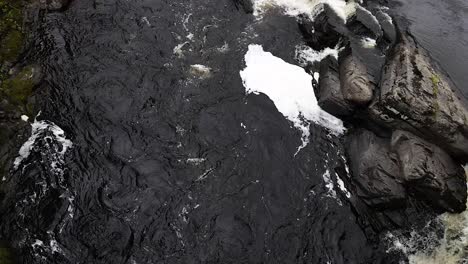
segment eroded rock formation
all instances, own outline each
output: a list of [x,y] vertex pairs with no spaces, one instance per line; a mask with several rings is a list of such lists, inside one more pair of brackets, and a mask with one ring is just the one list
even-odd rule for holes
[[396,154],[391,152],[390,143],[388,140],[379,137],[367,130],[361,129],[349,134],[347,147],[350,158],[351,171],[357,186],[358,194],[368,205],[382,209],[403,207],[407,195],[401,180],[400,173],[399,162]]
[[456,157],[464,160],[468,160],[468,112],[466,106],[456,94],[454,85],[447,76],[437,69],[426,52],[417,46],[410,36],[403,35],[400,42],[396,48],[393,56],[383,70],[383,76],[379,91],[369,109],[370,116],[374,121],[390,128],[407,130],[419,135],[430,141],[435,142]]
[[[355,45],[341,54],[339,61],[329,56],[321,62],[319,87],[315,88],[319,105],[328,112],[346,119],[354,129],[348,136],[347,143],[348,153],[358,196],[369,206],[379,209],[405,208],[408,196],[429,205],[437,211],[461,212],[466,209],[466,179],[461,165],[468,160],[468,112],[466,104],[457,94],[457,88],[449,78],[407,32],[398,32],[391,19],[387,14],[379,10],[375,11],[375,16],[368,10],[358,7],[356,17],[347,25],[352,32],[365,32],[377,38],[377,46],[373,48],[379,50],[388,57],[380,76],[371,76],[369,67],[374,67],[372,60],[366,61],[366,53],[361,50],[352,50]],[[397,42],[396,47],[390,45]],[[373,78],[380,79],[378,83]]]

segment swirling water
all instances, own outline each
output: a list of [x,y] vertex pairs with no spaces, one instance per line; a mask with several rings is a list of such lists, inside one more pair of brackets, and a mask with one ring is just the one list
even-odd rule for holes
[[45,14],[41,34],[36,41],[44,47],[40,54],[46,79],[38,90],[38,103],[42,112],[32,124],[33,130],[16,168],[4,179],[9,191],[2,214],[1,234],[17,248],[23,263],[381,263],[397,263],[402,256],[389,250],[356,212],[356,198],[351,196],[342,141],[320,125],[310,124],[309,143],[295,155],[303,135],[279,112],[268,96],[247,94],[239,72],[246,67],[244,58],[250,44],[257,44],[286,62],[297,65],[296,48],[304,44],[295,19],[273,9],[260,19],[244,12],[231,0],[170,1],[82,0],[73,2],[67,11]]

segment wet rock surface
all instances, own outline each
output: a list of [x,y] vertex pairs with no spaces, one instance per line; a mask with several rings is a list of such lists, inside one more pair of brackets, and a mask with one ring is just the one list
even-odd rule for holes
[[345,101],[341,86],[338,61],[332,56],[329,56],[323,60],[320,65],[320,74],[319,85],[315,90],[318,100],[318,104],[326,111],[334,115],[339,117],[344,116],[348,116],[352,114],[353,106],[346,101]]
[[370,206],[381,209],[385,209],[400,208],[406,205],[407,194],[400,176],[400,164],[396,154],[391,151],[389,139],[381,138],[369,131],[363,129],[355,131],[348,136],[347,148],[350,159],[350,166],[354,180],[358,186],[358,195]]
[[373,99],[374,85],[370,78],[368,74],[366,66],[356,57],[352,56],[348,56],[341,62],[340,67],[340,73],[341,89],[343,94],[343,98],[350,103],[355,106],[364,106],[370,102]]
[[402,40],[396,48],[393,56],[383,71],[382,83],[373,103],[369,108],[369,112],[373,120],[391,128],[399,128],[413,132],[439,145],[455,156],[466,161],[468,157],[468,112],[466,105],[456,93],[452,82],[433,64],[425,51],[417,46],[410,36],[402,36]]
[[383,34],[382,28],[379,22],[373,14],[368,10],[360,6],[358,6],[356,10],[356,19],[361,23],[374,34],[375,37],[378,38],[382,36]]
[[461,212],[466,210],[466,198],[467,190],[464,169],[457,163],[442,149],[405,131],[395,131],[392,136],[392,148],[398,155],[399,162],[401,167],[401,176],[408,187],[414,190],[416,195],[422,199],[426,200],[445,211],[454,212]]

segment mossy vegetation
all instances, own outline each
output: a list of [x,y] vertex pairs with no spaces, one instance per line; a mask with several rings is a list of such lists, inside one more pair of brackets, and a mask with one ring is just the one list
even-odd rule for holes
[[[24,0],[0,0],[0,100],[6,100],[8,102],[6,111],[18,111],[25,112],[25,110],[31,110],[32,107],[28,105],[28,99],[32,94],[35,83],[34,67],[30,66],[22,67],[16,65],[23,50],[26,36],[23,26],[24,16],[24,10],[28,1]],[[14,65],[16,69],[12,75],[10,70]]]
[[22,49],[22,45],[24,38],[24,36],[22,32],[18,30],[12,30],[7,33],[5,37],[1,40],[0,47],[1,45],[0,54],[0,61],[5,62],[11,62],[16,60],[20,54],[20,53]]
[[31,96],[35,84],[34,81],[35,69],[31,66],[27,66],[20,71],[17,75],[11,78],[7,79],[2,82],[0,86],[0,90],[9,100],[12,103],[19,106],[25,106],[29,97]]
[[23,47],[24,38],[24,34],[22,26],[23,22],[23,12],[24,2],[21,0],[0,0],[0,64],[4,65],[4,64],[8,62],[12,63],[17,59],[21,52]]
[[437,97],[439,93],[439,91],[440,77],[438,75],[434,74],[431,76],[431,80],[433,89],[433,93],[435,97]]
[[433,112],[435,117],[437,117],[437,114],[440,110],[440,106],[438,100],[439,93],[440,77],[436,74],[432,74],[431,79],[433,91],[434,98],[433,105]]

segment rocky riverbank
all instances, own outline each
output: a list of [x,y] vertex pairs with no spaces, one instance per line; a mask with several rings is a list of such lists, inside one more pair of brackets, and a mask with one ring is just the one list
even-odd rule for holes
[[[468,159],[468,108],[453,83],[409,33],[397,27],[391,18],[376,7],[369,6],[367,11],[358,9],[355,17],[345,25],[321,24],[321,28],[328,28],[325,32],[331,32],[330,28],[341,29],[333,32],[349,43],[338,59],[330,56],[321,62],[319,84],[316,88],[316,93],[319,104],[323,109],[346,120],[350,128],[347,137],[347,152],[350,161],[354,184],[357,188],[358,194],[368,206],[380,211],[392,211],[407,208],[410,200],[422,202],[438,212],[463,212],[466,208],[467,191],[465,173],[462,167]],[[356,36],[356,32],[374,40],[375,44],[370,51],[356,47],[353,43]],[[376,63],[372,57],[376,51],[387,58]]]

